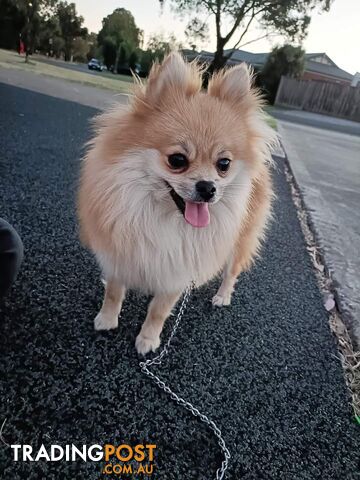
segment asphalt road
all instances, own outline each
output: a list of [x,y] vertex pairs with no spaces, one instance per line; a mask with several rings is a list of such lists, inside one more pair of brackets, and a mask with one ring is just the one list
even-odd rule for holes
[[[316,231],[318,242],[325,256],[326,264],[335,282],[338,300],[343,316],[352,332],[355,340],[360,347],[360,260],[359,256],[360,242],[360,137],[339,132],[306,126],[283,121],[278,121],[279,129],[297,182],[300,187],[305,202],[308,207]],[[331,117],[331,121],[337,120]]]
[[48,64],[63,68],[93,75],[99,75],[112,78],[113,79],[119,78],[124,81],[132,82],[132,75],[122,75],[119,77],[110,72],[106,68],[101,72],[94,70],[89,70],[87,63],[66,62],[62,60],[58,60],[51,58],[43,57],[45,56],[36,55],[34,58],[35,61],[37,61]]
[[275,107],[271,109],[271,113],[275,118],[298,125],[303,125],[331,131],[346,133],[351,135],[360,136],[360,122],[351,121],[346,119],[339,118],[305,111],[279,107]]
[[[94,70],[89,70],[87,65],[85,62],[84,64],[72,62],[66,62],[62,60],[58,60],[44,57],[45,56],[36,55],[34,58],[35,61],[37,61],[48,64],[63,68],[90,74],[94,75],[98,75],[102,73]],[[108,74],[107,70],[106,72],[105,70],[103,74],[107,74],[108,76]]]
[[[7,418],[2,437],[10,444],[49,444],[156,443],[156,470],[150,478],[166,480],[211,480],[222,458],[215,440],[206,427],[173,403],[140,373],[133,343],[146,313],[147,298],[133,292],[126,300],[119,328],[116,332],[96,333],[93,329],[93,319],[101,303],[102,291],[98,270],[92,257],[78,242],[74,202],[82,145],[89,136],[88,121],[97,111],[77,104],[6,85],[0,83],[0,195],[1,215],[14,224],[24,240],[25,260],[18,281],[0,309],[0,423]],[[231,308],[213,309],[210,302],[219,280],[193,294],[169,357],[161,368],[162,375],[170,384],[217,422],[232,453],[227,480],[268,480],[353,480],[360,478],[360,431],[352,416],[336,350],[283,171],[283,165],[280,160],[274,173],[277,196],[274,221],[261,259],[252,271],[240,278]],[[4,446],[0,450],[0,463],[4,479],[102,479],[101,465],[94,462],[13,462],[10,449]]]
[[105,89],[81,84],[44,75],[40,75],[30,72],[12,69],[0,69],[0,83],[3,83],[14,86],[55,97],[64,99],[102,110],[111,107],[117,103],[128,103],[128,95]]

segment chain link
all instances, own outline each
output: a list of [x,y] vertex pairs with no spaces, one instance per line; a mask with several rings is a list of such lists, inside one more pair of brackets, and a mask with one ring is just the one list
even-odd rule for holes
[[231,457],[230,453],[222,436],[221,431],[214,422],[201,412],[189,402],[185,400],[172,391],[170,387],[156,375],[148,369],[153,365],[161,365],[163,357],[168,354],[171,342],[177,330],[182,317],[188,304],[191,292],[195,286],[195,282],[192,282],[186,289],[171,333],[168,340],[162,350],[160,354],[153,358],[139,363],[142,372],[147,376],[161,389],[169,395],[171,399],[192,413],[196,417],[197,417],[211,429],[217,438],[217,440],[224,457],[220,468],[216,472],[216,480],[222,480],[228,467],[228,462]]

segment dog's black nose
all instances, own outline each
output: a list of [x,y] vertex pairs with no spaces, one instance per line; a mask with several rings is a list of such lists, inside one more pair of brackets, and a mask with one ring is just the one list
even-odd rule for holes
[[212,198],[213,198],[216,192],[216,187],[214,182],[210,181],[200,181],[196,183],[196,190],[199,195],[200,195],[201,199],[207,202]]

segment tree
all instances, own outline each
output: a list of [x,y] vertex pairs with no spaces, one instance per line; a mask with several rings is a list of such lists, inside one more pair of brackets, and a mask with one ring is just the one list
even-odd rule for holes
[[96,58],[98,53],[97,42],[97,34],[93,33],[89,33],[86,37],[75,37],[73,44],[73,57],[74,61],[80,62],[84,62],[88,61],[93,58]]
[[188,45],[192,47],[194,51],[201,45],[209,40],[209,28],[207,24],[201,21],[197,18],[194,18],[189,21],[185,30],[185,35]]
[[10,49],[17,49],[19,44],[19,35],[22,31],[25,25],[26,20],[25,13],[25,9],[19,7],[24,7],[13,0],[0,0],[0,47]]
[[269,55],[265,64],[260,74],[260,82],[268,97],[270,103],[274,103],[277,91],[280,81],[282,75],[288,76],[296,78],[300,78],[304,72],[305,56],[305,51],[300,47],[295,47],[286,43],[283,47],[275,47]]
[[[301,39],[305,38],[310,21],[310,14],[315,7],[328,11],[333,0],[168,0],[177,13],[194,15],[198,17],[205,16],[213,18],[216,30],[216,50],[213,62],[208,69],[210,73],[224,66],[232,54],[232,50],[240,46],[251,25],[256,21],[261,25],[265,32],[262,38],[273,32],[284,35],[290,40]],[[232,49],[225,54],[225,48],[232,40]],[[225,23],[230,25],[226,33],[222,30]],[[162,6],[167,0],[159,0]]]
[[167,37],[161,34],[157,35],[153,34],[149,38],[146,51],[143,52],[141,56],[141,64],[143,73],[148,73],[150,69],[153,62],[157,61],[161,62],[165,56],[173,50],[178,50],[182,48],[182,44],[178,42],[174,34],[171,34]]
[[99,49],[98,47],[97,34],[93,32],[92,32],[88,35],[87,39],[88,47],[87,55],[87,59],[88,61],[94,58],[98,57]]
[[126,47],[125,42],[124,42],[120,45],[119,49],[118,58],[118,66],[122,66],[126,65],[129,55],[128,50]]
[[65,61],[71,60],[73,52],[73,46],[75,38],[80,37],[85,39],[88,34],[87,29],[82,27],[83,21],[84,21],[83,17],[77,15],[75,3],[69,3],[62,1],[58,4],[56,13],[58,18],[61,31],[61,35],[64,41],[64,57]]
[[102,48],[102,52],[104,64],[105,64],[108,70],[110,70],[115,67],[117,51],[116,44],[112,37],[107,37],[103,39]]
[[76,62],[86,62],[87,58],[87,54],[89,50],[89,45],[86,39],[81,37],[76,37],[73,42],[72,48],[72,52],[73,60]]
[[[115,45],[116,55],[113,65],[115,66],[115,71],[117,71],[118,64],[120,64],[119,56],[125,52],[129,53],[139,47],[142,43],[143,33],[136,25],[133,15],[127,10],[123,8],[117,8],[114,12],[103,19],[102,24],[102,28],[99,33],[98,38],[99,45],[103,46],[107,43],[106,49],[109,51],[110,40],[113,45]],[[104,63],[105,61],[105,54],[104,56]]]
[[39,38],[41,23],[42,19],[47,19],[52,13],[57,0],[12,0],[21,15],[23,15],[24,21],[21,31],[21,37],[25,45],[25,49],[26,53],[25,62],[28,62],[29,54],[33,52]]
[[53,15],[47,19],[42,17],[40,21],[40,30],[37,43],[37,48],[43,53],[53,56],[59,57],[64,47],[64,43],[61,34],[61,30],[58,17],[55,15]]
[[136,69],[137,65],[136,65],[138,61],[138,54],[136,51],[132,51],[129,56],[128,61],[129,66],[134,72]]
[[[89,43],[96,43],[96,37],[88,37],[87,29],[82,27],[83,18],[77,15],[75,4],[56,0],[0,0],[0,45],[9,48],[14,48],[18,47],[20,36],[25,45],[26,55],[25,61],[28,61],[28,57],[35,49],[52,56],[59,56],[63,53],[66,61],[71,58],[75,46],[78,59],[86,59],[86,52],[90,50]],[[3,42],[3,32],[8,38],[7,42]]]
[[55,58],[60,58],[65,48],[65,43],[62,37],[61,36],[57,36],[52,39],[51,51],[51,55],[57,57]]

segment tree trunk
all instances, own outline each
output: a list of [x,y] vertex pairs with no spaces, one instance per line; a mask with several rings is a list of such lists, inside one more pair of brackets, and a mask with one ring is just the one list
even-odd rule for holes
[[29,63],[30,43],[30,22],[29,18],[27,18],[27,22],[25,27],[22,33],[22,38],[24,43],[25,55],[25,63]]
[[227,61],[227,59],[224,55],[224,49],[222,45],[221,48],[216,51],[212,62],[209,67],[211,74],[219,70],[225,66]]
[[204,73],[203,85],[205,89],[206,88],[210,79],[214,73],[222,68],[226,65],[227,59],[224,55],[224,46],[223,39],[219,39],[217,43],[217,49],[215,53],[213,61],[210,63],[207,69]]
[[68,62],[71,60],[72,50],[72,44],[68,42],[66,42],[64,50],[64,59],[67,63]]
[[119,60],[120,55],[120,51],[121,45],[119,45],[116,50],[116,54],[115,61],[114,69],[113,73],[118,74]]

